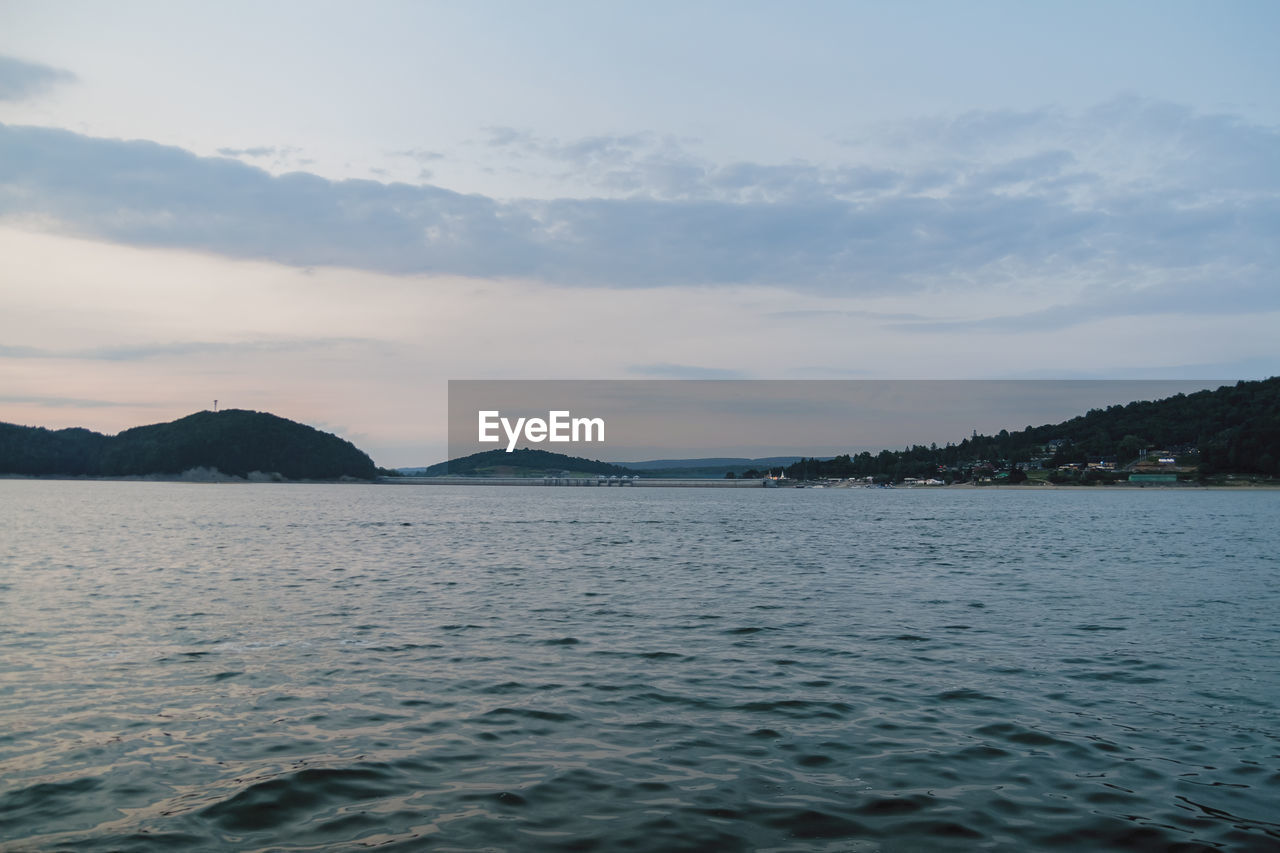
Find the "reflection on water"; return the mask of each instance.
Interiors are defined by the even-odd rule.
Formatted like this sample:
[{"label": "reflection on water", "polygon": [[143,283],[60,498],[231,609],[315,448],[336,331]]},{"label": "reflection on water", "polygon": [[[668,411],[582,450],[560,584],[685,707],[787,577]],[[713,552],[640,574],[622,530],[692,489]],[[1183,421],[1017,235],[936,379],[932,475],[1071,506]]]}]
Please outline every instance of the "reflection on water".
[{"label": "reflection on water", "polygon": [[1279,720],[1280,493],[1158,492],[590,490],[0,481],[0,847],[18,850],[272,849],[745,850],[834,850],[1280,848]]}]

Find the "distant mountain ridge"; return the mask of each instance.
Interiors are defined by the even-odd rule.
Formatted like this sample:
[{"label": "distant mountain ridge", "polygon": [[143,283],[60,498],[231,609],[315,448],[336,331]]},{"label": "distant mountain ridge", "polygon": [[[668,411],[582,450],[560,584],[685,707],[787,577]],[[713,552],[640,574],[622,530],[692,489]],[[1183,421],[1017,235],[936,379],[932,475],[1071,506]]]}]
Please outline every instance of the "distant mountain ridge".
[{"label": "distant mountain ridge", "polygon": [[275,474],[290,480],[374,479],[379,472],[370,457],[349,442],[332,434],[268,413],[230,408],[219,412],[201,411],[171,422],[139,426],[109,437],[80,427],[60,430],[0,423],[0,474],[111,476],[179,475],[194,468],[216,469],[224,475],[246,477],[252,473]]},{"label": "distant mountain ridge", "polygon": [[887,481],[947,475],[948,480],[972,478],[974,467],[1011,467],[1034,461],[1047,467],[1105,458],[1126,464],[1145,448],[1178,448],[1196,453],[1198,473],[1204,476],[1235,472],[1280,477],[1280,378],[1273,377],[1152,401],[1140,401],[1093,410],[1063,422],[989,436],[973,435],[954,444],[822,457],[660,459],[614,465],[540,450],[490,451],[411,471],[424,475],[531,476],[563,470],[621,476],[638,474],[647,478],[722,478],[728,473],[756,476],[780,468],[792,479],[866,477]]},{"label": "distant mountain ridge", "polygon": [[418,476],[521,476],[532,477],[552,475],[565,471],[575,475],[633,476],[640,472],[622,466],[548,451],[523,448],[509,452],[502,450],[484,451],[433,465],[422,469],[401,469],[419,472]]},{"label": "distant mountain ridge", "polygon": [[403,476],[457,476],[502,477],[519,476],[532,477],[552,475],[567,471],[575,475],[640,476],[655,478],[723,479],[727,471],[739,472],[754,468],[781,468],[803,458],[798,456],[776,457],[757,459],[721,457],[717,458],[657,460],[631,463],[610,463],[541,450],[525,448],[509,452],[498,450],[485,451],[430,466],[396,469]]},{"label": "distant mountain ridge", "polygon": [[665,459],[618,463],[638,471],[658,469],[717,468],[729,469],[744,468],[764,468],[790,465],[804,458],[800,456],[774,456],[776,457],[754,458],[720,457],[681,459]]}]

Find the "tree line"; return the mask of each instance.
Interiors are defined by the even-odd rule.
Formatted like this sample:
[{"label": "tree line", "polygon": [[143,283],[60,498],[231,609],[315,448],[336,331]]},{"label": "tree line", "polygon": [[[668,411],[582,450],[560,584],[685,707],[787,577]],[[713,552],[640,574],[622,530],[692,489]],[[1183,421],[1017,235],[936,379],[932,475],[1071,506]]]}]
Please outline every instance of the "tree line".
[{"label": "tree line", "polygon": [[464,476],[489,473],[494,468],[515,468],[527,476],[553,474],[564,471],[612,476],[629,476],[641,473],[622,466],[538,449],[520,448],[509,452],[502,450],[488,450],[429,466],[422,472],[422,476]]},{"label": "tree line", "polygon": [[215,468],[225,474],[244,477],[252,472],[275,473],[289,479],[373,479],[378,473],[371,458],[347,441],[329,433],[267,413],[233,409],[217,412],[199,412],[172,422],[142,426],[108,436],[80,428],[57,430],[0,423],[0,473],[31,475],[94,476],[175,475],[194,468]]},{"label": "tree line", "polygon": [[[962,481],[975,475],[975,470],[1010,468],[1036,459],[1049,468],[1111,458],[1120,467],[1134,461],[1146,449],[1184,448],[1198,452],[1199,476],[1206,477],[1229,472],[1280,477],[1280,376],[1152,401],[1141,401],[1094,410],[1065,422],[992,435],[974,434],[958,443],[909,446],[900,451],[883,450],[878,453],[846,454],[829,459],[805,458],[782,469],[788,478],[801,480],[823,478],[872,478],[879,482],[897,482],[910,477]],[[749,471],[742,476],[764,476],[769,472]]]}]

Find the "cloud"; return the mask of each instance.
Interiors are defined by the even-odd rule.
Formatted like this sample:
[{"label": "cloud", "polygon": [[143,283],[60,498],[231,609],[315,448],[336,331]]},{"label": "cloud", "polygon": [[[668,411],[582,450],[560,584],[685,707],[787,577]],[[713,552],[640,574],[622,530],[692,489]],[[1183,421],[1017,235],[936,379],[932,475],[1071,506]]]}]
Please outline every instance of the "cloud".
[{"label": "cloud", "polygon": [[333,349],[342,346],[366,346],[385,347],[386,343],[360,338],[323,338],[304,340],[267,340],[232,342],[191,341],[127,346],[111,346],[80,349],[51,349],[26,346],[0,346],[0,359],[61,359],[130,362],[158,359],[173,360],[191,356],[275,353]]},{"label": "cloud", "polygon": [[32,404],[45,407],[62,408],[105,408],[122,407],[126,408],[147,407],[153,407],[159,405],[155,403],[127,402],[55,396],[40,396],[0,395],[0,403],[11,404]]},{"label": "cloud", "polygon": [[530,264],[532,228],[516,211],[504,210],[491,200],[435,188],[352,180],[332,182],[312,174],[294,172],[277,176],[236,160],[200,157],[181,149],[149,142],[96,139],[61,130],[0,126],[0,214],[52,217],[70,231],[126,244],[205,250],[232,257],[269,259],[297,266],[330,265],[396,272],[447,272],[495,276],[522,271]]},{"label": "cloud", "polygon": [[631,365],[626,368],[626,372],[630,374],[649,378],[672,379],[712,379],[716,380],[733,379],[742,379],[746,375],[741,371],[729,369],[700,367],[696,366],[664,363],[641,365]]},{"label": "cloud", "polygon": [[245,148],[218,148],[216,152],[226,157],[275,158],[284,158],[298,153],[302,150],[295,146],[257,146]]},{"label": "cloud", "polygon": [[244,163],[145,142],[93,138],[55,129],[0,126],[0,216],[48,222],[65,231],[133,245],[177,247],[301,266],[343,266],[386,272],[524,278],[580,287],[759,284],[843,296],[1054,287],[1038,315],[1014,310],[1005,318],[975,319],[973,328],[999,329],[1003,323],[1060,326],[1087,311],[1134,311],[1161,299],[1186,312],[1274,304],[1280,243],[1280,131],[1228,116],[1199,114],[1177,105],[1126,99],[1075,115],[1052,111],[974,113],[881,129],[876,139],[893,151],[841,164],[712,163],[691,154],[684,141],[642,133],[552,141],[515,128],[490,128],[482,146],[499,157],[536,161],[614,191],[591,197],[502,200],[424,185],[327,179],[300,171],[276,176]]},{"label": "cloud", "polygon": [[1180,280],[1168,280],[1155,287],[1129,288],[1121,286],[1085,288],[1069,302],[1061,302],[1032,311],[970,319],[938,320],[920,319],[888,324],[891,329],[917,333],[1019,333],[1031,331],[1053,331],[1091,323],[1103,318],[1140,318],[1137,322],[1158,323],[1161,317],[1177,314],[1204,316],[1280,312],[1280,290],[1271,271],[1260,272],[1244,280],[1229,281],[1239,271],[1207,270]]},{"label": "cloud", "polygon": [[535,144],[533,135],[529,132],[506,126],[493,126],[485,128],[487,136],[485,144],[494,148],[511,147],[529,148]]},{"label": "cloud", "polygon": [[0,345],[0,358],[22,359],[29,358],[44,358],[49,357],[48,353],[49,351],[38,348],[26,346],[18,346]]},{"label": "cloud", "polygon": [[418,148],[413,149],[407,149],[387,152],[392,156],[409,158],[420,163],[426,163],[438,161],[444,159],[446,155],[440,152]]},{"label": "cloud", "polygon": [[59,84],[77,81],[76,75],[68,71],[36,63],[28,62],[5,56],[0,56],[0,101],[19,101],[42,94]]},{"label": "cloud", "polygon": [[776,311],[770,312],[765,316],[780,319],[788,319],[811,320],[820,318],[889,321],[902,321],[927,322],[930,318],[922,314],[905,312],[888,312],[861,310],[843,310],[799,309],[795,310]]},{"label": "cloud", "polygon": [[1042,369],[1024,372],[1009,378],[1030,379],[1048,379],[1129,380],[1143,379],[1196,380],[1227,384],[1237,381],[1264,379],[1280,375],[1280,356],[1270,356],[1238,359],[1229,361],[1161,366],[1118,367],[1101,370],[1076,370],[1068,372],[1061,369],[1052,370]]}]

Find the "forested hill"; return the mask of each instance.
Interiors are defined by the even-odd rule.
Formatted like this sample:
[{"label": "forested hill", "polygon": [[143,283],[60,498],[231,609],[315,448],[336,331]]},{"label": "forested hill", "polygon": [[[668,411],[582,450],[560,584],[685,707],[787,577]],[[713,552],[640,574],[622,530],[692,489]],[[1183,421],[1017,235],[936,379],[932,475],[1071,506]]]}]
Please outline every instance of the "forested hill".
[{"label": "forested hill", "polygon": [[640,473],[630,469],[608,463],[537,449],[522,448],[509,452],[502,450],[489,450],[454,459],[428,467],[422,472],[422,476],[527,476],[531,477],[553,475],[565,470],[577,476],[593,474],[611,476],[628,476]]},{"label": "forested hill", "polygon": [[136,427],[111,437],[79,428],[55,430],[0,423],[0,473],[32,475],[86,475],[91,476],[176,475],[194,468],[215,468],[224,474],[244,477],[251,473],[278,474],[289,479],[331,480],[346,477],[371,480],[378,474],[371,458],[347,441],[305,425],[267,413],[233,409],[218,412],[202,411],[172,422]]},{"label": "forested hill", "polygon": [[1202,477],[1228,472],[1280,476],[1280,376],[1152,401],[1135,402],[1091,411],[1069,421],[990,436],[974,435],[956,444],[843,456],[823,461],[807,459],[786,468],[789,477],[873,477],[889,480],[940,475],[943,471],[962,480],[975,465],[988,465],[997,471],[1033,461],[1046,468],[1107,458],[1120,467],[1134,461],[1145,450],[1159,448],[1192,457]]}]

